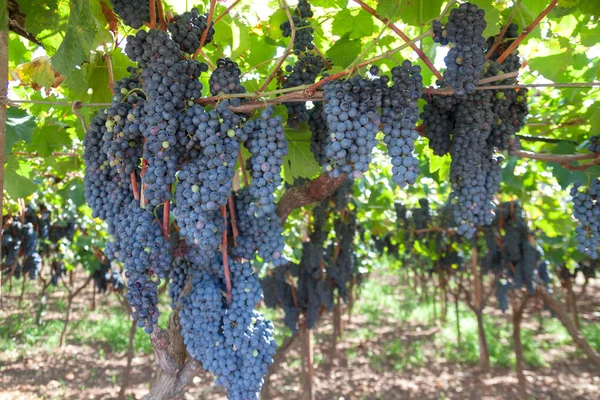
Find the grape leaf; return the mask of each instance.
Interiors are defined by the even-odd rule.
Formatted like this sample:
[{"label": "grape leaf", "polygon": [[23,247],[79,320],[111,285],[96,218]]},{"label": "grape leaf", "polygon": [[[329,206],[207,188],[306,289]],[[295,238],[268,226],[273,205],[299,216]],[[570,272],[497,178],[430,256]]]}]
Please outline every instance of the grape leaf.
[{"label": "grape leaf", "polygon": [[333,45],[327,52],[327,56],[332,60],[333,64],[337,65],[343,68],[347,67],[357,58],[360,53],[362,46],[360,40],[350,40],[348,34],[346,34]]},{"label": "grape leaf", "polygon": [[52,88],[55,84],[55,73],[50,60],[46,55],[35,59],[29,62],[21,64],[11,71],[11,76],[15,79],[20,80],[22,84],[29,85],[33,85],[35,89],[37,86],[41,87]]},{"label": "grape leaf", "polygon": [[26,13],[25,24],[26,31],[36,36],[45,30],[58,27],[62,14],[56,11],[59,10],[58,0],[47,0],[43,1],[35,0],[18,0],[20,10]]},{"label": "grape leaf", "polygon": [[333,21],[332,29],[334,33],[340,36],[343,36],[349,33],[349,39],[358,39],[367,36],[371,36],[374,32],[375,27],[373,21],[373,17],[365,11],[358,12],[358,14],[352,13],[349,9],[345,9],[336,14]]},{"label": "grape leaf", "polygon": [[14,199],[27,197],[36,191],[37,185],[27,177],[22,175],[21,164],[14,155],[8,157],[7,162],[5,167],[4,188],[10,197]]},{"label": "grape leaf", "polygon": [[6,110],[6,132],[5,155],[9,154],[15,144],[21,141],[30,142],[36,127],[35,118],[27,113],[27,112],[18,108],[11,107]]},{"label": "grape leaf", "polygon": [[70,147],[71,143],[71,140],[65,126],[47,121],[47,123],[43,126],[37,129],[34,134],[30,144],[28,147],[31,151],[37,152],[40,156],[45,157],[49,156],[54,152],[59,151],[64,147]]},{"label": "grape leaf", "polygon": [[249,39],[250,32],[248,27],[240,22],[236,18],[232,22],[231,27],[233,39],[231,43],[232,51],[232,58],[235,59],[239,57],[240,55],[245,54],[250,47],[250,37]]},{"label": "grape leaf", "polygon": [[289,146],[288,154],[284,159],[283,169],[284,171],[284,178],[286,182],[293,184],[294,178],[301,177],[312,178],[320,172],[321,168],[314,158],[310,149],[310,142],[311,132],[307,130],[286,129],[285,131]]},{"label": "grape leaf", "polygon": [[569,75],[567,73],[568,67],[573,64],[573,54],[569,50],[562,53],[543,57],[537,57],[530,60],[529,65],[532,70],[536,70],[546,78],[553,81],[560,81],[565,79],[569,80]]},{"label": "grape leaf", "polygon": [[56,53],[52,58],[52,62],[56,70],[64,76],[68,75],[74,68],[83,62],[89,60],[89,53],[94,47],[96,35],[99,33],[97,22],[91,10],[89,1],[85,0],[71,0],[71,10],[68,23],[68,27],[64,38]]}]

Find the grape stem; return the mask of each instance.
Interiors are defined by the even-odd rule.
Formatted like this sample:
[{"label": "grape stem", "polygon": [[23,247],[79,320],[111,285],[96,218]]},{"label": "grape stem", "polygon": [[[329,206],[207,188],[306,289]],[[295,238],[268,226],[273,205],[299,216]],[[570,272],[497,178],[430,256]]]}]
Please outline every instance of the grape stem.
[{"label": "grape stem", "polygon": [[107,46],[105,42],[103,42],[104,52],[105,50],[104,58],[107,65],[108,75],[109,80],[108,83],[108,87],[111,93],[113,93],[114,89],[114,74],[111,57],[108,50]]},{"label": "grape stem", "polygon": [[167,30],[167,26],[165,16],[162,0],[156,0],[159,2],[157,3],[158,9],[158,16],[160,24],[160,28],[163,32]]},{"label": "grape stem", "polygon": [[241,152],[242,151],[238,152],[238,159],[242,173],[244,181],[244,183],[246,187],[249,186],[249,183],[246,169],[244,164],[244,160]]},{"label": "grape stem", "polygon": [[296,28],[286,0],[281,0],[281,5],[285,12],[289,23],[291,28],[290,40],[286,49],[282,55],[279,59],[272,72],[271,72],[258,91],[263,92],[267,88],[269,84],[274,78],[277,72],[280,68],[291,52],[292,50],[296,34]]},{"label": "grape stem", "polygon": [[[166,241],[170,240],[169,239],[170,211],[170,200],[166,200],[163,206],[163,235]],[[169,192],[171,188],[169,184]]]},{"label": "grape stem", "polygon": [[[362,7],[365,11],[369,13],[389,27],[404,41],[408,43],[411,41],[408,36],[393,23],[391,23],[389,19],[385,17],[380,16],[375,10],[361,0],[352,0]],[[427,66],[437,78],[438,80],[443,81],[443,77],[441,73],[437,70],[425,53],[414,43],[410,43],[410,47]]]},{"label": "grape stem", "polygon": [[152,29],[156,29],[156,7],[155,0],[149,0],[150,14],[150,28]]},{"label": "grape stem", "polygon": [[230,220],[232,228],[234,247],[237,246],[237,237],[239,236],[239,232],[237,226],[237,219],[236,214],[235,207],[232,194],[230,195],[228,199],[228,206],[230,214]]},{"label": "grape stem", "polygon": [[557,4],[559,0],[552,0],[550,4],[546,7],[534,21],[528,26],[522,32],[509,46],[498,59],[497,62],[501,64],[517,47],[525,38],[540,22]]},{"label": "grape stem", "polygon": [[230,271],[228,262],[227,247],[227,215],[226,206],[221,206],[221,214],[222,214],[225,227],[222,237],[221,250],[223,261],[224,273],[227,293],[226,294],[227,303],[231,305],[232,299],[232,289]]},{"label": "grape stem", "polygon": [[519,0],[515,4],[511,13],[505,22],[503,27],[499,34],[496,37],[493,44],[486,55],[486,61],[493,55],[495,51],[502,41],[511,22],[515,15],[518,10],[518,7],[523,0]]},{"label": "grape stem", "polygon": [[137,182],[135,171],[132,171],[130,175],[132,188],[134,199],[139,201],[140,199],[139,191],[138,187]]},{"label": "grape stem", "polygon": [[207,19],[207,27],[203,32],[202,36],[201,37],[199,46],[195,53],[194,52],[193,58],[196,59],[206,40],[208,33],[210,29],[217,0],[211,0],[210,5],[210,7]]}]

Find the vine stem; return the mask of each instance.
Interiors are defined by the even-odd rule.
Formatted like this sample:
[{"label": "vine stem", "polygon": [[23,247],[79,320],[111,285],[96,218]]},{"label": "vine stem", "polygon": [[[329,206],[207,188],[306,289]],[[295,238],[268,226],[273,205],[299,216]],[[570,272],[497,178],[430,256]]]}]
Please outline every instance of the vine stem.
[{"label": "vine stem", "polygon": [[215,25],[231,11],[240,1],[241,0],[235,0],[230,6],[226,8],[226,10],[214,20],[214,23]]},{"label": "vine stem", "polygon": [[385,52],[380,55],[373,58],[359,63],[351,68],[347,68],[340,72],[329,76],[314,84],[309,87],[306,91],[309,95],[313,94],[317,89],[323,85],[328,82],[350,74],[354,72],[359,68],[363,67],[371,63],[387,58],[396,53],[410,46],[416,42],[423,39],[431,34],[431,30],[427,30],[426,32],[420,35],[406,43],[396,48],[389,50]]},{"label": "vine stem", "polygon": [[529,26],[525,29],[523,31],[510,45],[503,53],[498,59],[497,62],[501,64],[517,47],[525,38],[540,22],[557,4],[559,0],[552,0],[551,2]]},{"label": "vine stem", "polygon": [[[163,206],[163,235],[166,241],[170,240],[169,239],[169,228],[170,222],[169,224],[170,214],[170,200],[166,200]],[[170,191],[171,187],[169,184],[169,189]]]},{"label": "vine stem", "polygon": [[263,92],[274,78],[277,72],[289,55],[291,53],[295,39],[296,33],[296,28],[291,14],[289,10],[289,6],[286,0],[281,0],[282,6],[285,12],[289,22],[291,29],[290,41],[286,49],[282,55],[279,59],[272,72],[271,72],[258,91]]},{"label": "vine stem", "polygon": [[239,151],[238,154],[238,160],[241,168],[245,186],[249,186],[249,183],[246,169],[244,164],[244,160],[241,151]]},{"label": "vine stem", "polygon": [[555,162],[564,165],[574,161],[591,160],[599,161],[598,159],[598,155],[594,153],[576,154],[571,155],[569,154],[557,154],[537,153],[529,151],[521,150],[517,150],[513,152],[517,156],[524,158],[528,158],[540,161],[551,162]]},{"label": "vine stem", "polygon": [[150,28],[152,29],[156,29],[156,16],[156,7],[155,0],[149,0],[150,14]]},{"label": "vine stem", "polygon": [[227,247],[227,215],[226,206],[221,206],[221,213],[223,217],[225,228],[222,237],[221,250],[223,261],[224,273],[227,293],[226,294],[227,303],[231,305],[232,299],[232,289],[230,271],[228,262]]},{"label": "vine stem", "polygon": [[140,199],[139,191],[137,183],[137,180],[136,175],[134,170],[130,175],[131,180],[132,188],[134,199],[139,201]]},{"label": "vine stem", "polygon": [[237,219],[236,215],[235,206],[232,195],[230,195],[228,199],[228,206],[230,214],[230,220],[232,227],[232,228],[234,247],[237,246],[237,237],[239,236],[239,232],[237,226]]},{"label": "vine stem", "polygon": [[108,86],[111,93],[113,93],[114,89],[114,72],[112,64],[112,60],[110,55],[108,51],[108,48],[105,42],[103,42],[104,52],[105,50],[104,58],[106,62],[107,66],[109,82],[108,81]]},{"label": "vine stem", "polygon": [[165,15],[162,0],[156,0],[159,2],[157,3],[158,9],[158,15],[160,26],[161,31],[166,31],[167,27]]},{"label": "vine stem", "polygon": [[[365,3],[361,0],[352,0],[355,2],[363,8],[363,9],[388,26],[404,41],[408,43],[411,42],[410,38],[392,22],[388,18],[380,16],[374,9]],[[415,43],[411,43],[410,47],[427,66],[437,78],[438,80],[443,81],[443,76],[434,66],[429,58]]]},{"label": "vine stem", "polygon": [[210,29],[217,0],[211,0],[210,5],[210,7],[207,19],[207,28],[204,30],[200,40],[200,43],[198,48],[194,54],[193,57],[195,59],[197,58],[200,51],[204,45],[207,36]]},{"label": "vine stem", "polygon": [[493,54],[502,41],[511,22],[515,15],[522,0],[519,0],[513,7],[513,9],[511,13],[508,17],[502,29],[495,39],[493,44],[486,55],[486,60],[488,60]]}]

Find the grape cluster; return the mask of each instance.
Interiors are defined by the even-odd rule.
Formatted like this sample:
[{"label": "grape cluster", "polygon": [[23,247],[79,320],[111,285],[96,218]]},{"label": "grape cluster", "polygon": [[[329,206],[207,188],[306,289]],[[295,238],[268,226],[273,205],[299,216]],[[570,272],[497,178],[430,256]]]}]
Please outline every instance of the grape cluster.
[{"label": "grape cluster", "polygon": [[600,153],[600,135],[595,135],[597,136],[591,136],[589,140],[588,151],[595,153]]},{"label": "grape cluster", "polygon": [[165,276],[171,261],[168,246],[158,225],[154,223],[154,214],[148,210],[141,208],[138,200],[132,200],[114,220],[109,232],[113,235],[113,248],[116,259],[124,264],[125,275],[128,279],[128,286],[127,299],[133,310],[133,317],[147,333],[151,333],[158,322],[158,285]]},{"label": "grape cluster", "polygon": [[[92,274],[92,278],[96,285],[97,293],[105,293],[111,285],[115,291],[120,291],[125,287],[125,283],[119,270],[112,267],[110,262],[104,259]],[[60,262],[55,271],[58,276],[64,271],[64,264],[61,268]],[[54,279],[55,275],[51,278]]]},{"label": "grape cluster", "polygon": [[111,222],[133,198],[131,187],[131,180],[128,176],[120,174],[117,169],[111,166],[109,158],[102,149],[104,143],[103,138],[106,132],[107,113],[100,111],[91,121],[84,139],[84,153],[83,157],[85,165],[84,187],[86,200],[92,211],[92,216]]},{"label": "grape cluster", "polygon": [[[282,87],[287,88],[310,84],[314,83],[317,77],[325,68],[325,62],[319,55],[308,53],[300,53],[295,64],[286,66],[286,71],[289,73]],[[310,119],[307,111],[305,102],[292,102],[285,104],[288,110],[288,124],[293,127],[298,128],[300,124]]]},{"label": "grape cluster", "polygon": [[575,232],[577,237],[578,245],[578,251],[594,259],[598,259],[598,251],[600,247],[600,179],[595,179],[589,187],[584,187],[579,181],[575,182],[570,190],[573,202],[574,217],[578,222]]},{"label": "grape cluster", "polygon": [[469,238],[474,235],[476,227],[491,224],[493,217],[493,197],[498,190],[501,178],[500,167],[501,158],[495,158],[493,152],[487,145],[487,141],[491,128],[490,123],[493,119],[490,103],[491,92],[486,91],[480,91],[468,96],[468,100],[459,102],[455,109],[455,121],[450,152],[452,158],[450,175],[453,191],[452,196],[456,200],[455,219],[458,225],[457,232]]},{"label": "grape cluster", "polygon": [[[206,15],[201,15],[197,8],[192,8],[191,11],[176,15],[168,25],[168,30],[171,34],[173,39],[180,47],[182,51],[189,54],[193,54],[200,45],[201,36],[208,27],[208,19]],[[204,44],[210,43],[215,33],[213,20],[211,24],[205,40]]]},{"label": "grape cluster", "polygon": [[190,275],[192,267],[192,264],[183,257],[177,257],[173,259],[169,274],[169,287],[168,285],[169,297],[172,299],[171,306],[174,310],[177,307],[181,293],[185,286]]},{"label": "grape cluster", "polygon": [[470,3],[463,3],[457,8],[451,10],[447,24],[443,26],[439,21],[434,21],[434,40],[442,44],[455,43],[450,49],[444,60],[447,68],[444,72],[444,81],[450,84],[454,90],[455,96],[462,97],[475,91],[484,68],[487,43],[482,34],[486,27],[485,11]]},{"label": "grape cluster", "polygon": [[236,198],[236,203],[237,226],[239,231],[239,235],[237,239],[237,246],[231,251],[234,256],[250,260],[254,259],[255,254],[258,252],[258,256],[266,262],[273,262],[276,266],[286,262],[282,255],[284,246],[283,231],[279,218],[274,210],[258,217],[256,213],[251,211],[251,206],[256,203],[255,199],[250,193],[250,188],[246,187],[238,191]]},{"label": "grape cluster", "polygon": [[139,30],[144,24],[150,20],[150,11],[149,2],[146,0],[110,0],[114,11],[123,21],[126,25]]},{"label": "grape cluster", "polygon": [[237,63],[228,58],[219,58],[217,61],[217,68],[213,71],[209,80],[210,93],[215,96],[221,93],[226,94],[238,94],[245,93],[245,89],[240,82],[241,71],[239,68]]},{"label": "grape cluster", "polygon": [[323,108],[323,117],[326,118],[329,135],[325,153],[328,162],[322,168],[333,177],[337,177],[343,174],[349,174],[358,179],[366,172],[371,161],[371,153],[377,142],[376,135],[379,130],[378,126],[381,118],[379,112],[382,102],[385,84],[380,79],[372,81],[357,76],[345,81],[332,81],[324,84],[324,92],[325,104]]},{"label": "grape cluster", "polygon": [[311,132],[310,148],[313,155],[318,164],[322,166],[326,163],[327,159],[325,154],[327,142],[329,137],[326,121],[323,117],[322,113],[323,107],[321,103],[315,103],[313,108],[308,111],[308,126]]},{"label": "grape cluster", "polygon": [[[450,151],[451,139],[451,134],[454,124],[453,108],[455,103],[453,97],[448,97],[434,96],[430,98],[427,96],[423,111],[421,117],[426,128],[425,135],[429,141],[429,146],[433,151],[434,155],[441,156],[445,155]],[[450,102],[446,101],[449,99],[453,101]]]},{"label": "grape cluster", "polygon": [[[419,118],[419,112],[418,101],[421,96],[422,84],[421,68],[417,65],[413,65],[409,60],[404,60],[401,65],[392,68],[392,87],[385,91],[382,104],[381,120],[383,124],[384,142],[387,146],[388,154],[392,161],[392,180],[402,188],[410,184],[414,184],[420,171],[418,159],[413,154],[415,141],[420,137],[416,129],[416,123]],[[377,71],[372,69],[372,73]]]},{"label": "grape cluster", "polygon": [[[296,31],[293,46],[294,52],[297,56],[302,52],[314,49],[313,38],[314,40],[314,30],[311,26],[311,22],[307,20],[313,16],[310,4],[307,0],[301,0],[293,13],[292,18]],[[291,25],[288,19],[280,25],[280,28],[284,37],[291,37]]]},{"label": "grape cluster", "polygon": [[67,275],[67,270],[64,264],[65,263],[61,260],[57,258],[51,264],[51,279],[50,281],[53,286],[57,286],[59,282],[62,277]]},{"label": "grape cluster", "polygon": [[254,214],[258,218],[275,215],[275,207],[274,192],[281,182],[281,174],[283,163],[283,158],[288,154],[288,143],[285,136],[281,115],[273,115],[275,109],[270,106],[261,112],[260,118],[250,120],[245,124],[243,130],[249,133],[245,145],[252,155],[248,161],[248,170],[251,171],[252,180],[249,191],[250,195],[254,197],[254,202],[248,207],[248,213]]},{"label": "grape cluster", "polygon": [[[272,324],[254,309],[263,296],[259,281],[250,264],[234,261],[228,260],[231,270],[233,302],[226,305],[221,292],[224,288],[224,280],[206,270],[192,275],[191,291],[180,297],[181,310],[179,314],[184,342],[188,351],[192,357],[202,362],[202,366],[217,377],[216,383],[225,387],[228,391],[228,399],[241,399],[255,398],[261,387],[263,377],[266,373],[276,349]],[[216,260],[216,264],[221,264],[222,260]]]}]

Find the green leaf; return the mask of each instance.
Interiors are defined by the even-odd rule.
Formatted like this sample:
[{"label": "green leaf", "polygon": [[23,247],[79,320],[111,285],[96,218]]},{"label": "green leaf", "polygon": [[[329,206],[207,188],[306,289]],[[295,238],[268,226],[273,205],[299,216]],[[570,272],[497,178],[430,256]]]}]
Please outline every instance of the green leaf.
[{"label": "green leaf", "polygon": [[530,60],[529,65],[532,70],[536,70],[546,78],[553,81],[569,80],[569,76],[567,73],[568,67],[573,64],[573,54],[569,51],[564,51],[566,52],[545,57],[537,57]]},{"label": "green leaf", "polygon": [[388,19],[393,18],[398,15],[398,11],[400,10],[401,6],[401,0],[382,0],[378,2],[376,10],[378,15]]},{"label": "green leaf", "polygon": [[250,33],[249,28],[238,20],[234,19],[232,22],[231,28],[233,37],[231,44],[232,48],[232,58],[235,59],[241,55],[247,52],[250,47],[250,39],[249,37]]},{"label": "green leaf", "polygon": [[15,144],[21,141],[30,142],[36,127],[35,118],[27,113],[27,112],[18,108],[11,107],[6,110],[6,134],[5,155],[9,154]]},{"label": "green leaf", "polygon": [[28,147],[32,151],[37,152],[40,156],[45,157],[49,156],[54,152],[59,151],[64,147],[70,147],[71,143],[71,139],[66,129],[66,127],[58,124],[46,123],[45,125],[37,129],[33,136],[31,143]]},{"label": "green leaf", "polygon": [[25,24],[25,29],[30,33],[36,36],[45,30],[52,29],[59,26],[61,15],[59,9],[58,0],[47,0],[43,1],[35,0],[18,0],[20,10],[26,13]]},{"label": "green leaf", "polygon": [[30,51],[20,38],[21,37],[13,33],[9,33],[9,44],[8,48],[9,56],[9,65],[11,69],[18,65],[27,61],[32,57],[28,54]]},{"label": "green leaf", "polygon": [[284,9],[280,8],[272,14],[269,20],[268,32],[268,36],[274,40],[278,40],[284,37],[280,28],[281,24],[288,20],[286,13]]},{"label": "green leaf", "polygon": [[286,129],[285,131],[289,146],[288,154],[284,159],[283,170],[284,168],[284,178],[288,183],[293,184],[294,178],[301,177],[311,178],[320,173],[321,168],[314,158],[310,149],[310,142],[311,132],[308,130]]},{"label": "green leaf", "polygon": [[333,21],[332,30],[333,33],[339,36],[343,36],[349,33],[349,39],[359,39],[363,37],[371,36],[374,32],[375,28],[373,21],[373,17],[365,11],[361,11],[357,13],[352,13],[349,9],[345,9],[336,14]]},{"label": "green leaf", "polygon": [[438,18],[441,12],[442,7],[445,2],[444,0],[401,0],[401,6],[397,15],[404,23],[415,26],[423,26],[427,24],[432,20]]},{"label": "green leaf", "polygon": [[14,199],[27,197],[36,191],[37,186],[28,178],[19,173],[20,171],[21,163],[17,160],[15,156],[10,156],[7,161],[5,168],[5,173],[4,188],[10,197]]},{"label": "green leaf", "polygon": [[74,179],[69,183],[59,192],[61,196],[72,201],[75,205],[78,208],[82,206],[86,203],[84,192],[83,180],[79,179]]},{"label": "green leaf", "polygon": [[335,65],[344,68],[348,66],[357,59],[361,51],[362,46],[360,40],[350,40],[348,34],[339,39],[327,52],[327,55]]},{"label": "green leaf", "polygon": [[96,20],[91,10],[89,1],[85,0],[71,0],[71,11],[69,17],[67,30],[64,38],[56,53],[52,58],[52,62],[56,70],[64,76],[68,75],[74,68],[85,61],[89,60],[90,52],[94,47],[95,38],[99,31]]}]

